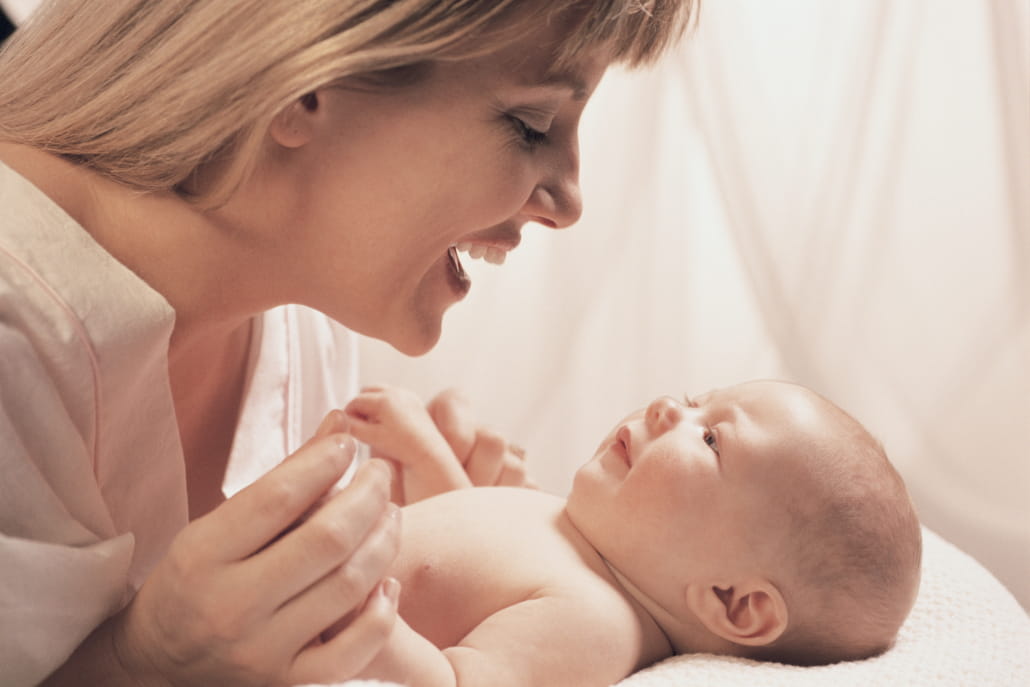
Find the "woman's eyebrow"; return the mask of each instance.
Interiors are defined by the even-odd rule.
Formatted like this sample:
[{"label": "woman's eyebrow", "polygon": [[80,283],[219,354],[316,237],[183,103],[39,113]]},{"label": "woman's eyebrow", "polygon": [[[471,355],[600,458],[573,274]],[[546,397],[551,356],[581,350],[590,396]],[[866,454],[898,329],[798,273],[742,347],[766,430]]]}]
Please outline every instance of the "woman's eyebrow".
[{"label": "woman's eyebrow", "polygon": [[572,91],[572,100],[581,101],[587,99],[589,92],[585,82],[580,75],[571,71],[561,70],[562,71],[549,72],[540,80],[534,80],[528,81],[523,84],[528,87],[541,87],[562,88]]}]

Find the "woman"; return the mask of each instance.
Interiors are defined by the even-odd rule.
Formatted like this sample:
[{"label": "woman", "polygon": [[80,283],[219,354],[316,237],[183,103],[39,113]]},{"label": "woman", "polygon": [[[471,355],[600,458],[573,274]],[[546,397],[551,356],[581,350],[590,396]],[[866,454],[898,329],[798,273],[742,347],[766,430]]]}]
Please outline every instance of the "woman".
[{"label": "woman", "polygon": [[264,0],[161,2],[142,0],[58,0],[43,6],[9,41],[0,60],[0,360],[4,493],[0,500],[4,684],[287,684],[341,680],[359,672],[381,646],[396,614],[397,584],[382,577],[396,550],[396,511],[388,506],[389,472],[378,460],[365,464],[342,491],[329,491],[349,467],[355,449],[337,413],[316,420],[353,391],[347,327],[418,356],[436,343],[444,311],[471,288],[456,247],[499,260],[516,246],[527,221],[561,229],[579,218],[576,130],[583,107],[609,63],[642,64],[656,57],[688,21],[689,1]]}]

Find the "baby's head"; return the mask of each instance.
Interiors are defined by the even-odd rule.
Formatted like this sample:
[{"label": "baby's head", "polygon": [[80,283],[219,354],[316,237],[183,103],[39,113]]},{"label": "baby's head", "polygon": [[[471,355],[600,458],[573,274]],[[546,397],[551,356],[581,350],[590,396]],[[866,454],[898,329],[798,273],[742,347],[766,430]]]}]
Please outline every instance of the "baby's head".
[{"label": "baby's head", "polygon": [[793,384],[762,380],[715,391],[692,400],[663,397],[625,419],[605,439],[594,458],[578,471],[568,505],[568,515],[608,562],[619,579],[661,625],[677,651],[706,651],[803,664],[823,663],[873,656],[889,647],[913,603],[918,586],[921,551],[920,528],[905,487],[877,441],[852,417],[814,392]]}]

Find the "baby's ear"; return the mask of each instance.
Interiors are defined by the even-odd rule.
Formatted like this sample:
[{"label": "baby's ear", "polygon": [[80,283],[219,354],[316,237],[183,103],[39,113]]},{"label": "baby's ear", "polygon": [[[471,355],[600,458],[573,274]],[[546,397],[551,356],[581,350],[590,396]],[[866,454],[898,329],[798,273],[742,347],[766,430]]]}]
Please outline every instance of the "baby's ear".
[{"label": "baby's ear", "polygon": [[761,646],[769,644],[781,636],[787,627],[788,613],[786,602],[776,586],[763,578],[752,578],[738,584],[726,585],[690,584],[685,591],[687,606],[711,633],[737,644],[752,646]]}]

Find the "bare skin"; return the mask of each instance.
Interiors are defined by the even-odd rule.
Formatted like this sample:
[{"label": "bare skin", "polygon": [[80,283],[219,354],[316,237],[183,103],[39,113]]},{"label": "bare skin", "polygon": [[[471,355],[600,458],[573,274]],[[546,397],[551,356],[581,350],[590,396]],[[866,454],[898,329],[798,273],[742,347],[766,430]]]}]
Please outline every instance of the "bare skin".
[{"label": "bare skin", "polygon": [[[240,407],[250,321],[268,309],[290,302],[314,308],[351,329],[381,339],[410,354],[424,353],[438,341],[445,310],[465,296],[471,284],[460,266],[456,246],[467,244],[502,254],[515,249],[527,222],[558,229],[574,223],[580,214],[577,129],[582,110],[611,58],[605,50],[583,55],[569,76],[556,84],[548,77],[551,49],[564,27],[553,24],[493,54],[437,65],[428,79],[401,90],[371,91],[326,85],[285,107],[268,128],[252,172],[220,207],[204,210],[171,190],[143,193],[47,153],[13,145],[0,145],[0,158],[55,201],[109,253],[167,300],[176,317],[168,352],[169,376],[184,452],[191,520],[124,610],[99,627],[46,684],[287,684],[340,681],[358,673],[383,644],[395,615],[395,586],[383,577],[397,549],[399,528],[390,505],[390,470],[381,460],[360,468],[353,483],[338,493],[328,493],[353,458],[341,418],[253,485],[223,502],[219,490]],[[473,447],[468,466],[487,465]],[[321,639],[324,630],[347,625],[327,642]]]},{"label": "bare skin", "polygon": [[[805,466],[831,452],[871,438],[830,403],[798,385],[758,381],[709,392],[695,399],[662,396],[618,422],[578,473],[567,500],[523,489],[462,489],[466,480],[452,478],[454,462],[425,412],[404,389],[367,389],[346,408],[354,435],[399,462],[408,490],[428,493],[450,483],[452,489],[407,506],[401,550],[390,572],[403,584],[399,619],[387,644],[363,675],[424,687],[531,685],[574,685],[604,687],[653,662],[676,653],[701,652],[747,656],[753,647],[767,647],[783,635],[791,614],[804,610],[806,598],[791,564],[776,554],[784,537],[798,535],[782,503],[821,493],[823,473]],[[915,586],[899,591],[898,624],[911,605]],[[871,470],[886,460],[876,452],[859,454],[863,470]],[[883,496],[894,502],[905,496],[881,486]],[[888,640],[898,625],[874,629]],[[786,584],[793,593],[790,607],[782,590]],[[861,625],[856,617],[832,624]],[[866,651],[856,634],[854,651]]]},{"label": "bare skin", "polygon": [[[102,624],[44,684],[166,685],[214,682],[225,685],[262,683],[289,684],[352,675],[374,655],[392,625],[396,605],[380,582],[396,551],[399,523],[388,508],[390,472],[380,461],[361,469],[353,485],[312,508],[344,473],[353,458],[353,444],[341,434],[346,426],[339,415],[293,457],[227,502],[219,492],[241,400],[252,314],[274,304],[211,266],[237,249],[230,238],[211,231],[198,211],[171,194],[140,194],[49,154],[22,146],[0,143],[0,159],[40,188],[91,234],[97,242],[164,296],[176,313],[176,325],[169,346],[169,376],[185,454],[192,523],[183,530],[128,607]],[[328,644],[311,645],[321,631],[350,610],[356,609],[349,626]],[[334,603],[332,618],[291,610]],[[238,539],[241,532],[250,534],[234,548],[212,543]],[[238,293],[220,288],[227,277]],[[339,531],[338,521],[349,523],[344,537]]]},{"label": "bare skin", "polygon": [[660,627],[637,601],[624,590],[595,550],[573,525],[564,510],[564,499],[533,490],[508,488],[454,490],[406,507],[401,552],[390,571],[401,583],[400,617],[387,647],[368,668],[366,676],[397,680],[419,687],[442,685],[529,685],[570,687],[612,684],[630,673],[673,653]]}]

